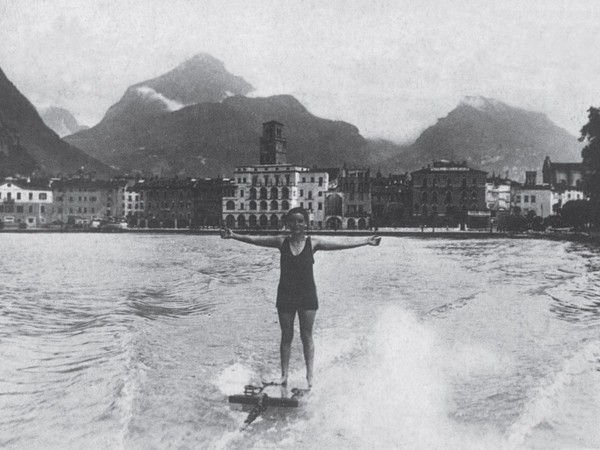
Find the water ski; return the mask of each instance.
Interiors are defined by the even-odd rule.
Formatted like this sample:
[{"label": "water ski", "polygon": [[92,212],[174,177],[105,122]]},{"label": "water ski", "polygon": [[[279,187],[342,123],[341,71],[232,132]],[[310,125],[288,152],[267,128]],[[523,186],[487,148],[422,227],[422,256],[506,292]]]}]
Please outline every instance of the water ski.
[{"label": "water ski", "polygon": [[271,383],[263,383],[262,386],[246,385],[243,394],[229,396],[227,400],[231,403],[254,406],[250,412],[242,428],[243,430],[258,417],[263,412],[270,406],[281,407],[298,407],[300,398],[306,395],[310,391],[305,389],[294,388],[288,391],[287,387]]}]

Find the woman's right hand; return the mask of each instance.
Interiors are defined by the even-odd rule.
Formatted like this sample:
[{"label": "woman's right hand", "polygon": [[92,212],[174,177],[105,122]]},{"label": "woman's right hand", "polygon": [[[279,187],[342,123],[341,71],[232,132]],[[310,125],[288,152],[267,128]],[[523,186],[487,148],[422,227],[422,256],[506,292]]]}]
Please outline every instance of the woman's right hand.
[{"label": "woman's right hand", "polygon": [[230,239],[233,237],[233,233],[231,229],[226,227],[221,229],[221,238],[224,239]]}]

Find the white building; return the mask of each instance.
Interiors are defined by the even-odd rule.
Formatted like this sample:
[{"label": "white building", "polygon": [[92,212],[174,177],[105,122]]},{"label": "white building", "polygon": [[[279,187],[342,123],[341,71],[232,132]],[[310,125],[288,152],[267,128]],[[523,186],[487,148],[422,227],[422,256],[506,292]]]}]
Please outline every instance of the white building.
[{"label": "white building", "polygon": [[491,178],[486,181],[486,205],[495,217],[498,213],[509,212],[511,205],[511,187],[513,182],[509,179]]},{"label": "white building", "polygon": [[526,216],[532,211],[538,216],[544,218],[554,214],[552,207],[553,203],[553,191],[549,185],[538,185],[534,186],[517,186],[514,190],[514,202],[513,206],[519,208],[522,215]]},{"label": "white building", "polygon": [[17,180],[10,178],[6,178],[0,185],[0,219],[5,227],[37,228],[43,226],[48,222],[52,212],[53,196],[51,188],[47,185],[39,183],[31,182],[31,180]]}]

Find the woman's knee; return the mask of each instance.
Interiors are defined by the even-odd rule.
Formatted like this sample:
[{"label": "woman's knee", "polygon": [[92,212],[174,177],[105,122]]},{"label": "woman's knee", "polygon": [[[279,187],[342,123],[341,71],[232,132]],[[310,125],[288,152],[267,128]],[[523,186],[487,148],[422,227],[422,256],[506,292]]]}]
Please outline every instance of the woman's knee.
[{"label": "woman's knee", "polygon": [[284,344],[291,344],[293,340],[294,335],[294,331],[292,327],[291,329],[282,329],[281,336],[281,343]]},{"label": "woman's knee", "polygon": [[300,331],[300,335],[303,345],[313,345],[313,342],[312,329],[306,330],[306,329]]}]

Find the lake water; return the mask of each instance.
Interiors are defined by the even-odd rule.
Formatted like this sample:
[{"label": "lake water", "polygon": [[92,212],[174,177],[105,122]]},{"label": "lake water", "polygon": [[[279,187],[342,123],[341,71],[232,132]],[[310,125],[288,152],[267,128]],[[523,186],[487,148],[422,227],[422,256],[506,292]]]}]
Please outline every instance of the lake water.
[{"label": "lake water", "polygon": [[[228,405],[226,395],[240,393],[245,383],[277,377],[279,332],[275,304],[279,252],[207,236],[107,234],[0,234],[0,362],[0,448],[161,448],[596,448],[600,445],[600,252],[597,246],[536,240],[467,240],[384,238],[381,246],[317,253],[315,269],[320,302],[315,328],[316,357],[315,386],[309,400],[293,411],[271,408],[245,432],[238,431],[248,413],[238,405]],[[301,345],[297,334],[293,344],[291,385],[305,386]]]}]

